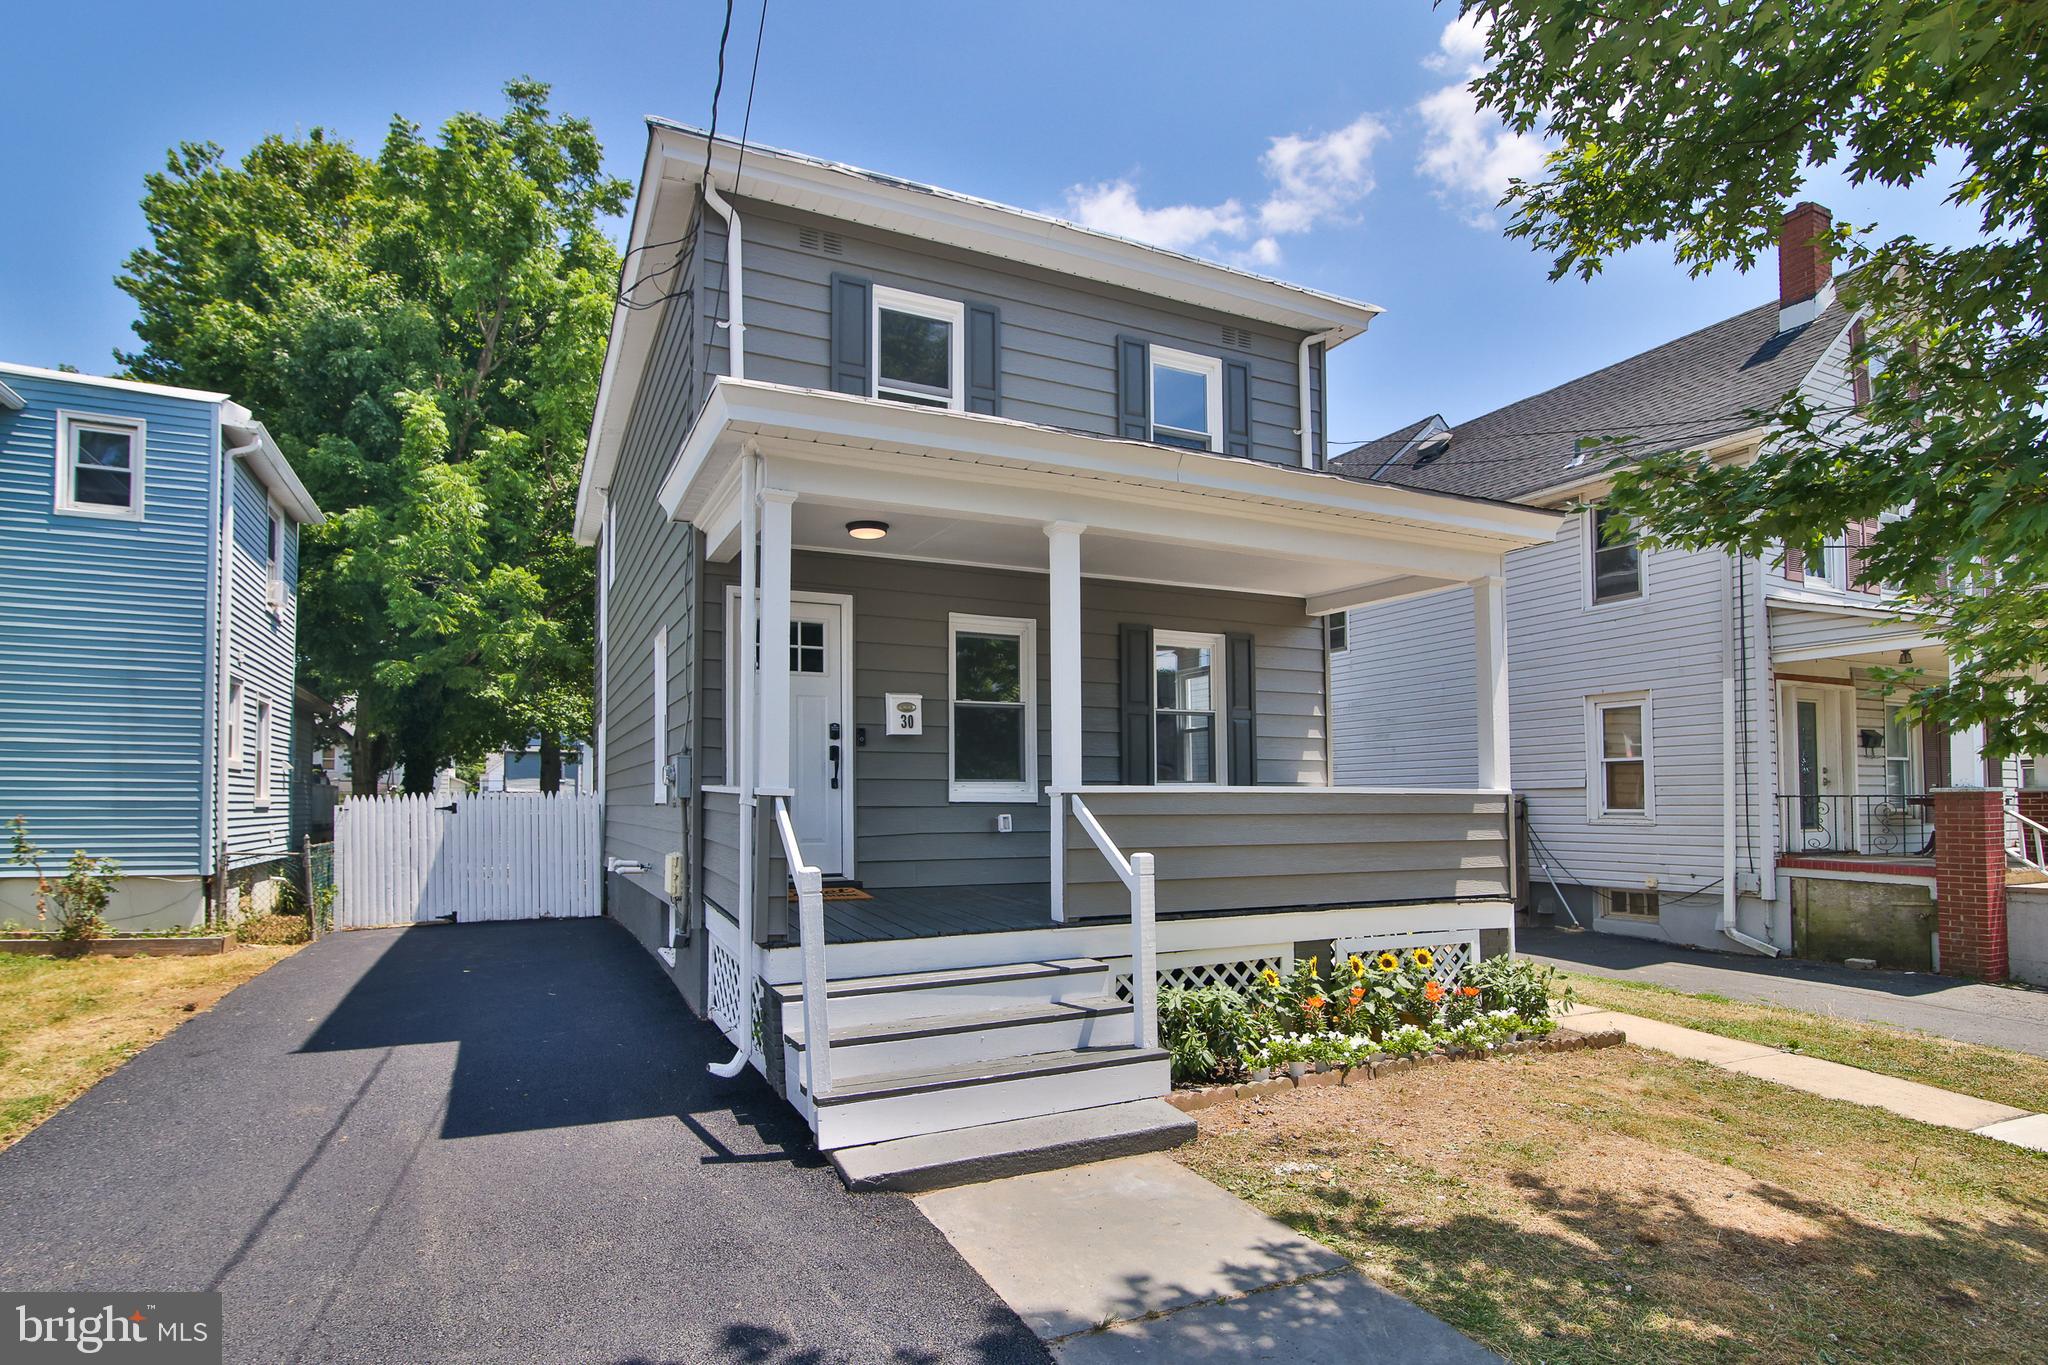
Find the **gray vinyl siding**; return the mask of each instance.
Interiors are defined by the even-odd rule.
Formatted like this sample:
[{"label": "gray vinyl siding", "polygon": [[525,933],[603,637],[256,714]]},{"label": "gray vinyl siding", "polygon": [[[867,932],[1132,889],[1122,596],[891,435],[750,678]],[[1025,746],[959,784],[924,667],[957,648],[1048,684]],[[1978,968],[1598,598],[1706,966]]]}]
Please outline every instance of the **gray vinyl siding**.
[{"label": "gray vinyl siding", "polygon": [[[232,463],[233,535],[230,551],[230,675],[242,683],[242,712],[226,721],[241,728],[241,763],[227,770],[227,840],[231,863],[241,864],[288,853],[293,744],[298,528],[289,518],[279,514],[284,597],[281,609],[273,613],[269,603],[268,531],[269,497],[245,464]],[[257,792],[258,701],[269,703],[271,720],[268,792]]]},{"label": "gray vinyl siding", "polygon": [[[869,744],[853,748],[857,877],[873,887],[1044,882],[1048,877],[1049,814],[1043,797],[1008,804],[948,801],[946,692],[949,614],[958,613],[1032,619],[1038,623],[1037,697],[1040,786],[1050,774],[1048,579],[1041,575],[872,557],[798,552],[793,563],[793,588],[853,597],[854,726],[867,728]],[[1315,786],[1324,782],[1325,714],[1320,628],[1293,600],[1086,579],[1082,588],[1084,781],[1118,782],[1118,625],[1143,622],[1157,629],[1251,634],[1255,649],[1258,783]],[[736,581],[736,565],[720,565],[705,571],[702,762],[705,782],[729,782],[723,758],[722,636],[711,623],[723,612],[723,585]],[[883,698],[889,692],[922,694],[926,700],[923,736],[883,738]],[[996,815],[1013,814],[1014,833],[995,833]]]},{"label": "gray vinyl siding", "polygon": [[1463,587],[1348,614],[1347,649],[1331,656],[1332,695],[1342,702],[1331,710],[1335,780],[1338,785],[1389,786],[1475,786],[1477,781],[1477,686],[1472,594]]},{"label": "gray vinyl siding", "polygon": [[[1912,629],[1907,623],[1819,608],[1809,609],[1772,605],[1769,616],[1770,645],[1774,652],[1802,651],[1823,648],[1838,650],[1844,654],[1863,652],[1873,648],[1871,637],[1878,634],[1893,634]],[[1874,598],[1865,597],[1850,604],[1867,607],[1875,604]]]},{"label": "gray vinyl siding", "polygon": [[[1117,335],[1131,335],[1188,352],[1247,362],[1251,375],[1253,453],[1258,460],[1299,465],[1297,348],[1301,337],[1271,328],[994,258],[743,200],[737,206],[744,233],[747,378],[795,386],[829,389],[829,281],[834,272],[859,275],[881,285],[947,299],[993,304],[1001,311],[1001,416],[1099,435],[1116,435],[1114,349]],[[723,287],[725,237],[715,222],[707,221],[704,237],[705,305],[723,319],[731,312]],[[707,331],[708,362],[714,374],[726,370],[726,331]],[[839,253],[803,247],[798,234],[806,227],[839,239]],[[1250,335],[1249,349],[1223,344],[1225,327]]]}]

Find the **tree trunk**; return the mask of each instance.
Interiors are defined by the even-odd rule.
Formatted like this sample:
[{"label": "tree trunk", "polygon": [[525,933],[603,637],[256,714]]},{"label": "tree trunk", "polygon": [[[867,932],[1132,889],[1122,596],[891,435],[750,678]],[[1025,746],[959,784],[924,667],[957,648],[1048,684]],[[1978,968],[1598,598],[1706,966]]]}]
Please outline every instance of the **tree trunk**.
[{"label": "tree trunk", "polygon": [[542,793],[552,795],[559,793],[562,775],[562,755],[561,738],[558,732],[548,731],[541,735],[539,787]]},{"label": "tree trunk", "polygon": [[349,740],[351,795],[375,796],[379,768],[375,740],[360,727]]},{"label": "tree trunk", "polygon": [[408,754],[403,761],[403,790],[408,795],[432,793],[439,764],[431,757],[416,756]]}]

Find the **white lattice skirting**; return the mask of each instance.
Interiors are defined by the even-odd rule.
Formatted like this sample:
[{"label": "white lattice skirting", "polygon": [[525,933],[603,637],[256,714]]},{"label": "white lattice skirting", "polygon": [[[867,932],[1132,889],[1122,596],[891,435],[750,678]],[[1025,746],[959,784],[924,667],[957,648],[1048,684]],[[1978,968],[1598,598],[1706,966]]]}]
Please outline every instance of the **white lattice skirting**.
[{"label": "white lattice skirting", "polygon": [[1480,948],[1477,930],[1461,930],[1448,935],[1444,931],[1420,932],[1339,939],[1333,944],[1333,951],[1340,960],[1353,954],[1369,959],[1379,952],[1391,950],[1404,954],[1415,948],[1428,948],[1436,963],[1431,976],[1446,986],[1456,985],[1461,979],[1466,968],[1480,959]]},{"label": "white lattice skirting", "polygon": [[[1244,991],[1261,971],[1269,969],[1284,973],[1292,969],[1292,949],[1278,944],[1265,947],[1232,950],[1226,955],[1200,951],[1162,954],[1159,959],[1158,981],[1161,988],[1175,987],[1194,988],[1221,985]],[[1131,1000],[1129,958],[1110,962],[1114,994],[1121,1000]]]},{"label": "white lattice skirting", "polygon": [[720,916],[714,912],[706,915],[708,955],[707,1007],[711,1020],[735,1046],[742,1046],[751,1030],[745,1028],[745,1013],[741,983],[741,963],[734,943],[726,935],[731,933]]}]

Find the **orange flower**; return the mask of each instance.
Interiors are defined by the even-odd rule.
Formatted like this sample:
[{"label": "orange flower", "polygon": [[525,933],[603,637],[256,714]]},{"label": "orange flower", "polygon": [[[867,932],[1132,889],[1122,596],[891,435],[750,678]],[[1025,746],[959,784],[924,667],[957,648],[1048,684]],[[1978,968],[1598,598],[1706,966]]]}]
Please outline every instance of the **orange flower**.
[{"label": "orange flower", "polygon": [[1438,1003],[1444,998],[1445,992],[1441,984],[1433,980],[1426,983],[1424,989],[1424,999],[1432,1005]]},{"label": "orange flower", "polygon": [[1325,997],[1318,995],[1312,995],[1303,1001],[1304,1008],[1312,1010],[1322,1008],[1326,1002]]},{"label": "orange flower", "polygon": [[1365,992],[1363,987],[1354,987],[1350,993],[1350,1003],[1354,1006],[1361,1002]]},{"label": "orange flower", "polygon": [[1472,986],[1461,986],[1458,993],[1466,998],[1478,997],[1481,993],[1480,989]]}]

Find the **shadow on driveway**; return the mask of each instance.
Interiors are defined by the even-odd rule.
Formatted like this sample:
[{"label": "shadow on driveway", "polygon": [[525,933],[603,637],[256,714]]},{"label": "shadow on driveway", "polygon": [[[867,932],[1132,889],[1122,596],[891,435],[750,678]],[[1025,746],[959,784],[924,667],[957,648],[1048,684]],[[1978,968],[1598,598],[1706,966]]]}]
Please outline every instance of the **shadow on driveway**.
[{"label": "shadow on driveway", "polygon": [[803,1122],[754,1076],[722,1082],[704,1070],[731,1050],[714,1029],[691,1016],[653,961],[611,920],[578,920],[337,934],[269,970],[129,1063],[0,1158],[0,1284],[12,1289],[220,1289],[226,1297],[227,1358],[234,1360],[1044,1361],[1044,1349],[905,1199],[849,1195],[811,1150]]}]

